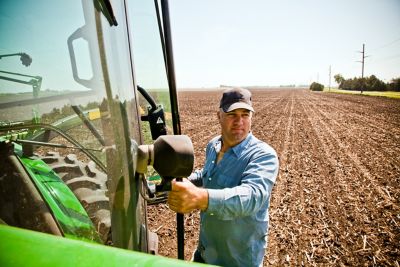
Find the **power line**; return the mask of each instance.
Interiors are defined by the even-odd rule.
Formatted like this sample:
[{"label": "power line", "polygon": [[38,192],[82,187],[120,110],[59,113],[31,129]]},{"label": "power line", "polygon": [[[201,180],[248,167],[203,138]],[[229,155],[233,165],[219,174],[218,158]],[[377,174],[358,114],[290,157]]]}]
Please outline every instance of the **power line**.
[{"label": "power line", "polygon": [[[372,52],[385,48],[394,44],[400,41],[400,37],[392,41],[386,43],[382,45],[375,48],[368,50],[371,52],[372,50]],[[396,55],[381,57],[376,58],[375,56],[374,62],[378,62],[390,60],[395,59],[399,57],[399,54],[396,54]]]},{"label": "power line", "polygon": [[374,62],[380,62],[385,61],[394,60],[400,57],[400,54],[395,54],[397,55],[388,56],[380,58],[379,58],[376,60],[375,58]]},{"label": "power line", "polygon": [[369,51],[374,51],[384,48],[393,44],[400,41],[400,37],[392,41],[382,45],[371,50]]}]

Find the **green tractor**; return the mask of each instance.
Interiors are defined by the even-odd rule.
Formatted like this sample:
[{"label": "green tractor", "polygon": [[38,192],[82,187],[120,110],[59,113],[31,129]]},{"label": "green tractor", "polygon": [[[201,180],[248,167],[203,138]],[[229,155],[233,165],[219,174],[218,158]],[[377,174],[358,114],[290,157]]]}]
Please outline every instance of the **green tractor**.
[{"label": "green tractor", "polygon": [[[133,266],[187,266],[187,262],[150,255],[157,254],[158,242],[157,235],[148,230],[146,206],[166,201],[171,179],[189,176],[193,168],[193,148],[189,137],[181,135],[170,32],[168,1],[114,0],[13,1],[7,0],[0,2],[0,266],[53,266],[57,265],[92,266]],[[183,259],[183,215],[178,215],[178,256]]]}]

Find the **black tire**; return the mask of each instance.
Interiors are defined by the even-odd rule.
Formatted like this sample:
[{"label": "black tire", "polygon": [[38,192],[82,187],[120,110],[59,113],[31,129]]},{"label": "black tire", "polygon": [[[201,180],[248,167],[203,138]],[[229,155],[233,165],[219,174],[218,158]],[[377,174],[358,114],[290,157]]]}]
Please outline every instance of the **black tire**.
[{"label": "black tire", "polygon": [[109,199],[107,196],[107,175],[97,169],[94,162],[84,163],[78,160],[75,154],[70,154],[64,157],[60,156],[58,152],[48,152],[45,156],[41,156],[41,158],[53,171],[57,173],[62,180],[66,183],[85,209],[104,243],[110,243],[111,220],[110,216]]}]

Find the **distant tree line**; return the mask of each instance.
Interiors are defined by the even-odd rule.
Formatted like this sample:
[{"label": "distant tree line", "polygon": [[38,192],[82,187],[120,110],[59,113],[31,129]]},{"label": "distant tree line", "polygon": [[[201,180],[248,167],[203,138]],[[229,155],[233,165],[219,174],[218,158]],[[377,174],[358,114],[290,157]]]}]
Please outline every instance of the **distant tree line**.
[{"label": "distant tree line", "polygon": [[336,74],[334,77],[335,81],[339,84],[339,89],[347,90],[366,91],[400,91],[400,77],[393,79],[388,84],[379,79],[374,75],[368,77],[362,78],[353,77],[355,78],[346,79],[340,74]]},{"label": "distant tree line", "polygon": [[310,90],[313,91],[323,91],[324,87],[325,86],[321,84],[316,82],[313,82],[310,86]]}]

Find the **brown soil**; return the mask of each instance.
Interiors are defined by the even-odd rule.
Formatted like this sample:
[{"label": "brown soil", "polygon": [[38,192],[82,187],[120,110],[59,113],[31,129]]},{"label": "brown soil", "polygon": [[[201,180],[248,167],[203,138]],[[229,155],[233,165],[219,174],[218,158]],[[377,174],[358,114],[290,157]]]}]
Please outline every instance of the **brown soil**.
[{"label": "brown soil", "polygon": [[[400,258],[400,100],[373,97],[314,92],[306,90],[270,90],[253,90],[253,101],[256,111],[253,121],[253,133],[276,149],[280,159],[280,172],[271,198],[269,244],[263,266],[301,265],[312,266],[399,266]],[[204,150],[208,140],[219,133],[219,126],[216,117],[220,92],[193,92],[179,92],[179,98],[182,132],[191,137],[195,148],[195,168],[201,168],[204,158]],[[175,215],[165,204],[149,207],[149,220],[151,230],[157,232],[160,239],[159,254],[175,258],[177,254]],[[189,260],[197,242],[199,226],[199,212],[185,215],[185,259]]]}]

